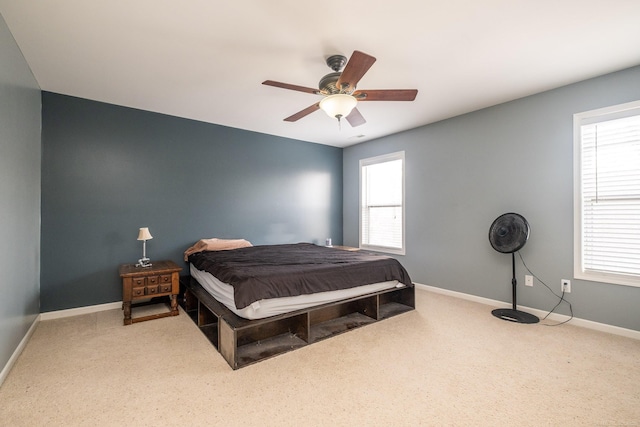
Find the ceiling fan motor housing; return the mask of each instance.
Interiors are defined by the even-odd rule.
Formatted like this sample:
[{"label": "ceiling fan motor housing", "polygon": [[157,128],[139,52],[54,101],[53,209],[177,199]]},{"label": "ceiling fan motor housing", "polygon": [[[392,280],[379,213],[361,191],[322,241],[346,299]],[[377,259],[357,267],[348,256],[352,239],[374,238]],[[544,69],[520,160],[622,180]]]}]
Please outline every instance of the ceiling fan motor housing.
[{"label": "ceiling fan motor housing", "polygon": [[336,94],[340,93],[340,91],[336,84],[341,74],[340,72],[336,72],[325,75],[320,81],[319,84],[319,88],[322,93],[329,95]]},{"label": "ceiling fan motor housing", "polygon": [[333,55],[326,58],[326,63],[334,72],[326,75],[319,81],[319,89],[323,94],[330,95],[342,93],[350,95],[355,89],[355,86],[348,91],[342,90],[336,85],[341,75],[341,71],[347,63],[347,58],[342,55]]}]

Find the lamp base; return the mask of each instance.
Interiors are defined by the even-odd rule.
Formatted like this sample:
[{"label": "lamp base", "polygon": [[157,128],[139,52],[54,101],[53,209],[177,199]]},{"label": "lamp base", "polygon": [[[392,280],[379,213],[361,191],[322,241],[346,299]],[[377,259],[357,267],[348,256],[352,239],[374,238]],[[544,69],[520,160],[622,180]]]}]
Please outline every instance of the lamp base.
[{"label": "lamp base", "polygon": [[142,258],[138,260],[138,263],[134,266],[139,267],[147,268],[145,267],[151,267],[152,265],[149,258]]}]

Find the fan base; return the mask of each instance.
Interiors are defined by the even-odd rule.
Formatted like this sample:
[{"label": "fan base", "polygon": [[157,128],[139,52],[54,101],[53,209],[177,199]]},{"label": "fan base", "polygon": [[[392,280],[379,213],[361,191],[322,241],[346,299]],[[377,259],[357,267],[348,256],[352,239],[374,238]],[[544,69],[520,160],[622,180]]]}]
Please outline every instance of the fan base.
[{"label": "fan base", "polygon": [[509,309],[496,309],[492,311],[493,315],[504,320],[518,323],[531,324],[538,323],[540,319],[536,316],[519,310]]}]

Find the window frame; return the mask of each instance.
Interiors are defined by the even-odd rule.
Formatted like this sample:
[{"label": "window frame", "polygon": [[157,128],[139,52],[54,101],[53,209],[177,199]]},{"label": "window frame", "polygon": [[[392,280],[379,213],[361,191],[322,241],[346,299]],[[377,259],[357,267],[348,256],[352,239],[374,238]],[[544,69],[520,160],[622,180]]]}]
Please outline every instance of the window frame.
[{"label": "window frame", "polygon": [[620,118],[640,115],[640,101],[626,103],[612,106],[574,114],[574,157],[573,161],[574,167],[574,278],[583,280],[628,286],[640,287],[640,276],[586,270],[583,263],[583,188],[582,157],[582,126],[598,123]]},{"label": "window frame", "polygon": [[[405,179],[406,163],[404,150],[396,152],[367,158],[359,160],[359,216],[358,220],[359,226],[359,248],[372,251],[381,252],[398,255],[406,255],[406,201],[405,192],[406,184]],[[401,189],[402,196],[401,207],[402,213],[401,248],[396,248],[387,246],[373,245],[363,243],[363,212],[365,207],[363,197],[363,176],[364,168],[368,166],[392,161],[401,160],[402,168],[402,175],[401,179],[402,191]]]}]

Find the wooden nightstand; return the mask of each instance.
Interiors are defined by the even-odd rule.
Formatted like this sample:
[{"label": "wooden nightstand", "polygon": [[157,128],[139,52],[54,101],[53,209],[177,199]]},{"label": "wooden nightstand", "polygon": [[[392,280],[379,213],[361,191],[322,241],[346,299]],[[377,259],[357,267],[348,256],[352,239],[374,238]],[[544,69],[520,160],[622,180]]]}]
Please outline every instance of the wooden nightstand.
[{"label": "wooden nightstand", "polygon": [[[123,295],[124,324],[129,325],[133,323],[164,317],[178,315],[177,298],[179,291],[179,272],[183,269],[172,261],[154,261],[152,267],[136,267],[135,264],[124,264],[119,267],[119,274],[122,279]],[[136,318],[132,318],[131,314],[132,306],[132,302],[151,299],[165,296],[169,297],[170,303],[169,305],[170,311]],[[138,305],[146,305],[155,301],[149,301],[133,305],[134,307]]]}]

